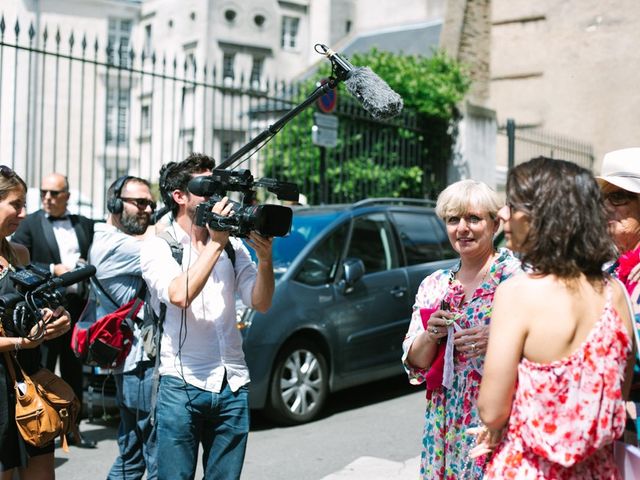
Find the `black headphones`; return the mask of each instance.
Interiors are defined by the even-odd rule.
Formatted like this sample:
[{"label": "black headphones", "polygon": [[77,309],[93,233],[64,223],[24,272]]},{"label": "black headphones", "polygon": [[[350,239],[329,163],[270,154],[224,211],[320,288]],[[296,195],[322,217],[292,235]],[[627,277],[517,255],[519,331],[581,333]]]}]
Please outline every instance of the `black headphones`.
[{"label": "black headphones", "polygon": [[122,213],[124,206],[123,202],[121,198],[121,191],[125,183],[130,179],[135,177],[126,175],[117,179],[113,186],[113,194],[108,199],[107,204],[107,208],[110,213],[117,214]]},{"label": "black headphones", "polygon": [[162,171],[159,180],[159,189],[161,197],[165,206],[170,207],[173,201],[172,197],[171,192],[168,191],[168,184],[167,186],[168,176],[172,173],[173,167],[175,164],[174,162],[170,162],[165,165],[164,171]]}]

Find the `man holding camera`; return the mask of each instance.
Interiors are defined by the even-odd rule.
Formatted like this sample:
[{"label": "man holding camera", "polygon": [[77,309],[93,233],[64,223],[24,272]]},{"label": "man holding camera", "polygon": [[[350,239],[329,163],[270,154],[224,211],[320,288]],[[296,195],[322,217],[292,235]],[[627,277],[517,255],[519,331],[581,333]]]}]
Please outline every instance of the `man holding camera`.
[{"label": "man holding camera", "polygon": [[[105,223],[96,224],[93,244],[89,253],[90,263],[96,267],[94,293],[97,298],[96,318],[100,318],[124,305],[136,296],[144,297],[140,263],[140,254],[145,236],[155,234],[155,229],[150,223],[155,206],[148,182],[141,178],[127,175],[116,180],[107,190],[107,207],[110,213]],[[118,437],[119,454],[111,468],[108,480],[141,480],[146,472],[149,480],[156,480],[156,444],[155,431],[151,419],[151,404],[154,363],[145,352],[141,340],[141,315],[145,310],[141,309],[134,324],[132,347],[123,365],[115,369],[116,396],[120,414]]]},{"label": "man holding camera", "polygon": [[[68,205],[70,194],[67,178],[59,173],[54,173],[42,178],[40,196],[42,203],[42,209],[28,215],[12,237],[12,241],[26,246],[30,253],[31,263],[50,271],[52,275],[59,276],[76,268],[77,264],[85,262],[93,237],[93,220],[80,215],[69,214]],[[70,385],[82,405],[83,397],[83,380],[82,363],[74,354],[70,346],[71,330],[65,334],[52,340],[48,340],[41,344],[42,362],[49,370],[54,371],[59,357],[61,377]],[[85,282],[67,287],[64,301],[71,317],[72,327],[77,321],[86,303],[87,291]],[[71,436],[69,442],[78,446],[93,448],[96,444],[81,438],[77,439]]]},{"label": "man holding camera", "polygon": [[[151,302],[156,312],[160,312],[160,302],[167,306],[160,352],[160,383],[156,408],[158,448],[158,479],[176,480],[192,478],[195,472],[199,446],[202,442],[205,476],[208,480],[240,478],[249,428],[248,390],[249,374],[244,358],[241,335],[236,326],[236,295],[248,306],[262,312],[270,307],[274,289],[272,258],[272,240],[251,232],[246,242],[256,251],[258,266],[254,264],[241,240],[229,237],[229,232],[215,230],[195,223],[196,207],[207,199],[188,192],[187,184],[195,176],[210,175],[215,161],[205,155],[191,154],[185,161],[164,165],[160,173],[160,191],[164,202],[171,209],[173,220],[165,230],[182,251],[181,265],[174,259],[169,242],[161,237],[146,239],[141,255],[142,274],[152,296]],[[227,217],[232,214],[231,205],[226,197],[216,201],[211,211]],[[229,253],[228,243],[234,251]]]}]

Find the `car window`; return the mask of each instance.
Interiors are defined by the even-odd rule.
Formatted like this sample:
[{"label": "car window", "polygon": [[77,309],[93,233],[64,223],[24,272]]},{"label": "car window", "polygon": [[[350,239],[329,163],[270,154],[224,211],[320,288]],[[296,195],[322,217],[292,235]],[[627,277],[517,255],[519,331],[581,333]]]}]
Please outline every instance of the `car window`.
[{"label": "car window", "polygon": [[304,261],[300,271],[296,275],[295,280],[308,285],[315,286],[322,285],[333,281],[336,274],[343,249],[346,242],[347,234],[347,224],[343,224],[315,247],[307,256]]},{"label": "car window", "polygon": [[449,242],[446,233],[435,214],[428,212],[424,213],[418,212],[392,212],[392,217],[397,227],[407,260],[407,265],[412,265],[427,262],[440,260],[446,257],[443,248],[450,250]]},{"label": "car window", "polygon": [[384,214],[380,213],[358,217],[354,219],[352,234],[347,256],[361,259],[364,264],[366,274],[398,268],[398,255],[393,243],[393,238],[391,228]]}]

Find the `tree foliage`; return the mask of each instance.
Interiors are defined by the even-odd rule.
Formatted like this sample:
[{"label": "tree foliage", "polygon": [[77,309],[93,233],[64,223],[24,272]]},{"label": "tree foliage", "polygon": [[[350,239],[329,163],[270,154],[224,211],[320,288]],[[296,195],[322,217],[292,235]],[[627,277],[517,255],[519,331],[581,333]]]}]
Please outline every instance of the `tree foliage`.
[{"label": "tree foliage", "polygon": [[[385,123],[372,120],[340,85],[338,107],[336,111],[340,124],[337,147],[324,151],[312,143],[311,134],[314,108],[307,109],[286,126],[266,150],[266,174],[299,184],[311,203],[330,202],[348,202],[374,196],[423,198],[440,186],[453,141],[451,127],[457,116],[456,106],[464,97],[470,82],[461,65],[440,51],[429,58],[411,55],[398,55],[373,49],[370,53],[353,55],[353,65],[367,65],[404,99],[405,110],[399,117]],[[330,76],[329,63],[321,67],[314,78],[300,84],[293,96],[293,105],[300,103],[314,90],[317,79]]]}]

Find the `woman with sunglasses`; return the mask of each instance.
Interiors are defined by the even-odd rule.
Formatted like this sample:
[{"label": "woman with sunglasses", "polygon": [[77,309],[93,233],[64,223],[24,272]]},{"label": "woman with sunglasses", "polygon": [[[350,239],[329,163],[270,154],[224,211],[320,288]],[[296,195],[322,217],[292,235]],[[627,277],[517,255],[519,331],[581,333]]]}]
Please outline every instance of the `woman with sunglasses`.
[{"label": "woman with sunglasses", "polygon": [[[70,329],[70,320],[67,312],[61,306],[54,312],[48,309],[43,309],[43,320],[47,321],[53,318],[43,329],[38,324],[28,333],[21,332],[13,325],[13,321],[2,313],[2,334],[0,338],[0,479],[5,480],[12,480],[16,468],[20,479],[27,480],[32,478],[46,480],[54,478],[54,441],[45,447],[37,448],[25,443],[18,432],[15,422],[15,392],[13,382],[7,368],[5,352],[15,355],[18,361],[28,375],[40,369],[40,351],[39,346],[42,341],[59,337]],[[29,263],[29,252],[24,246],[10,243],[6,238],[14,233],[21,221],[25,218],[26,184],[11,168],[1,165],[0,170],[0,297],[16,291],[9,275],[15,268]]]},{"label": "woman with sunglasses", "polygon": [[411,322],[403,344],[403,362],[412,384],[426,383],[427,397],[421,466],[421,479],[477,479],[482,477],[483,467],[470,459],[468,454],[474,443],[474,438],[466,433],[466,429],[479,421],[476,402],[486,347],[494,291],[497,285],[520,269],[519,261],[505,248],[496,253],[493,246],[493,238],[499,226],[497,215],[500,203],[496,193],[485,184],[471,180],[464,180],[448,186],[437,198],[436,214],[444,220],[450,243],[460,256],[460,262],[453,269],[439,270],[430,275],[422,282],[417,293]]},{"label": "woman with sunglasses", "polygon": [[590,172],[570,162],[539,157],[514,167],[509,173],[506,192],[509,206],[500,210],[508,248],[520,253],[525,273],[503,283],[497,288],[478,406],[484,426],[479,429],[479,448],[474,454],[488,453],[498,443],[486,471],[486,479],[602,479],[620,479],[613,456],[613,443],[623,432],[625,420],[623,392],[627,391],[633,358],[633,334],[631,317],[623,286],[603,271],[603,266],[613,258],[614,250],[606,231],[606,215],[597,183]]},{"label": "woman with sunglasses", "polygon": [[[631,298],[636,317],[636,322],[640,322],[640,285],[638,281],[640,266],[640,148],[627,148],[607,153],[604,157],[601,169],[601,175],[597,179],[604,198],[607,211],[609,233],[616,246],[619,256],[610,270],[624,283]],[[636,363],[635,373],[627,407],[629,419],[629,440],[636,444],[640,443],[640,419],[638,414],[640,410],[640,365]]]}]

